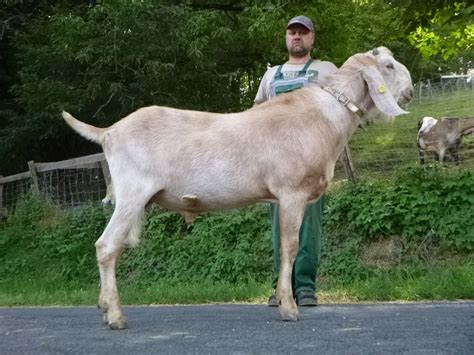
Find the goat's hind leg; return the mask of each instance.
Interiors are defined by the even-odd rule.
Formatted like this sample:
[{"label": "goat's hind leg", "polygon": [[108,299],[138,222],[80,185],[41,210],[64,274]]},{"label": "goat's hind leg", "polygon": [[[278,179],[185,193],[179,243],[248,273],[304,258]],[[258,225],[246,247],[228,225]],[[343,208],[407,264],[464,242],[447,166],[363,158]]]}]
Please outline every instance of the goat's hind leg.
[{"label": "goat's hind leg", "polygon": [[125,204],[118,202],[116,206],[113,214],[106,228],[101,236],[95,244],[101,282],[99,302],[99,308],[103,311],[104,321],[113,329],[122,329],[126,327],[126,322],[121,308],[116,281],[116,268],[118,260],[127,242],[130,233],[141,221],[144,209],[144,204],[141,205],[136,203],[130,204]]},{"label": "goat's hind leg", "polygon": [[297,197],[295,194],[279,200],[280,208],[280,272],[278,277],[277,292],[277,297],[280,302],[279,310],[283,321],[296,321],[298,318],[298,309],[294,299],[292,288],[292,271],[295,258],[299,248],[299,232],[302,222],[306,205],[306,198],[302,197]]}]

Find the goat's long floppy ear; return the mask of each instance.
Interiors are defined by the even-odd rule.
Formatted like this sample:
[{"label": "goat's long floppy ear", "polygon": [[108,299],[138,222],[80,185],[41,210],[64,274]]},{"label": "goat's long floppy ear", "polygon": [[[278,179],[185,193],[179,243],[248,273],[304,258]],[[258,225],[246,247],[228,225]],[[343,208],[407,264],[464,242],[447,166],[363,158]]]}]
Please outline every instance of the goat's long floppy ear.
[{"label": "goat's long floppy ear", "polygon": [[383,78],[378,69],[372,66],[368,66],[362,71],[362,75],[368,86],[370,95],[375,104],[380,111],[389,116],[396,116],[408,113],[408,112],[399,107],[395,99],[390,91],[387,86]]}]

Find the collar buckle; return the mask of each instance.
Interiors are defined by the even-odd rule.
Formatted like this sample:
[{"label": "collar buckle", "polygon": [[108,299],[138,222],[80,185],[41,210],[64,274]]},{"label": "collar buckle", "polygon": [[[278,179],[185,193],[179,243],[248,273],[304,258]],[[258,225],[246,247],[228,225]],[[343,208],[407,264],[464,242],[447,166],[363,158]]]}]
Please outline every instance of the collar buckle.
[{"label": "collar buckle", "polygon": [[361,110],[353,103],[351,101],[347,96],[340,92],[330,87],[322,87],[322,89],[331,94],[340,104],[344,106],[350,111],[359,116],[363,114],[362,110]]},{"label": "collar buckle", "polygon": [[336,98],[342,105],[347,106],[349,104],[350,100],[349,98],[342,93],[339,93],[337,97]]}]

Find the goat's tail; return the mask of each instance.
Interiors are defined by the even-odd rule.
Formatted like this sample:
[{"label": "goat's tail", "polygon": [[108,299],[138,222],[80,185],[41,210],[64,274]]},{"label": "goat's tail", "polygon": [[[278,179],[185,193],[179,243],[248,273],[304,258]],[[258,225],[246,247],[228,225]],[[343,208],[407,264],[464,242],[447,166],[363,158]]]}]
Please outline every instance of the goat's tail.
[{"label": "goat's tail", "polygon": [[73,128],[77,132],[84,137],[96,143],[101,144],[101,139],[103,135],[107,128],[99,128],[82,122],[73,117],[72,115],[67,112],[63,111],[62,115],[67,124]]}]

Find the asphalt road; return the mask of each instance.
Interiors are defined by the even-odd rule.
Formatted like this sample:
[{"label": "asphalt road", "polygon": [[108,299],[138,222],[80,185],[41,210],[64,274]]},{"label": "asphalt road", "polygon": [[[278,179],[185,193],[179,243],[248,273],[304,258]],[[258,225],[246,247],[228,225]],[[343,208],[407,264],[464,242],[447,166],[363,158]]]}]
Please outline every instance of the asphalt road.
[{"label": "asphalt road", "polygon": [[216,305],[140,307],[125,307],[129,328],[114,332],[101,323],[101,315],[98,309],[90,307],[52,308],[0,308],[0,354],[130,354],[155,353],[258,354],[262,353],[381,354],[399,353],[418,354],[474,354],[474,302],[448,302],[442,303],[338,305],[323,305],[316,308],[301,308],[299,322],[281,322],[277,309],[259,305],[244,305],[240,304]]}]

